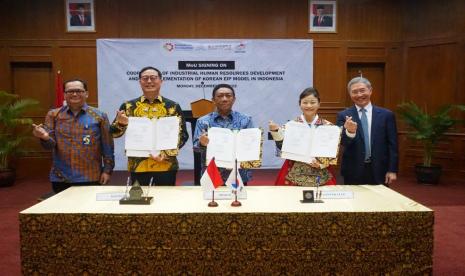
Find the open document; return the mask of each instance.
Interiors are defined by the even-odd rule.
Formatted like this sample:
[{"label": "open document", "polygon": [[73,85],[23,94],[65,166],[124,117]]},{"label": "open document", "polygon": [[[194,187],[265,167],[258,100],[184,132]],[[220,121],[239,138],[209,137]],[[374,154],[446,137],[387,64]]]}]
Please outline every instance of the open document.
[{"label": "open document", "polygon": [[215,161],[218,167],[229,168],[233,168],[235,160],[239,162],[260,160],[260,152],[262,132],[259,128],[253,128],[237,130],[232,130],[224,128],[213,127],[208,129],[208,134],[209,142],[207,148],[207,163],[215,156]]},{"label": "open document", "polygon": [[322,125],[315,128],[312,128],[305,124],[299,122],[291,121],[286,123],[281,157],[287,159],[307,163],[311,163],[315,157],[323,157],[336,158],[340,141],[341,133],[341,128],[334,125]]},{"label": "open document", "polygon": [[135,157],[149,157],[150,154],[157,156],[161,150],[176,149],[178,145],[179,135],[179,117],[175,116],[168,117],[163,117],[156,119],[151,119],[144,117],[129,117],[128,126],[125,135],[125,144],[126,156]]}]

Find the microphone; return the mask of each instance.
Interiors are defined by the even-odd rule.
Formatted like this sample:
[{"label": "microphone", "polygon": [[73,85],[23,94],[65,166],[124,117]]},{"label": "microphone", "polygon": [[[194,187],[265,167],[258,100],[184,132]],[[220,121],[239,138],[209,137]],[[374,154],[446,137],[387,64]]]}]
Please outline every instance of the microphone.
[{"label": "microphone", "polygon": [[201,82],[203,93],[203,97],[205,100],[205,86],[203,81]]},{"label": "microphone", "polygon": [[129,198],[128,194],[130,183],[131,185],[131,178],[129,175],[127,179],[125,194],[124,197],[124,199],[128,199]]},{"label": "microphone", "polygon": [[317,185],[315,198],[318,199],[320,199],[321,195],[321,191],[319,191],[320,182],[320,178],[319,174],[316,178],[316,185]]}]

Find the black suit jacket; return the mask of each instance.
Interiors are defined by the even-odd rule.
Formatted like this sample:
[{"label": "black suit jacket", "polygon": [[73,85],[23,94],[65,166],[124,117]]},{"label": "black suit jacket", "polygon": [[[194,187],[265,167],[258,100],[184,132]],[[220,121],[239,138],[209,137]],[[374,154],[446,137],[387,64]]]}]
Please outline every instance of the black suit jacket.
[{"label": "black suit jacket", "polygon": [[[398,153],[397,130],[395,116],[392,111],[382,108],[373,105],[372,116],[371,134],[370,138],[372,167],[375,181],[380,184],[384,183],[386,172],[398,172]],[[337,116],[337,125],[343,126],[345,121],[345,116],[351,116],[353,121],[357,122],[358,125],[355,139],[348,137],[344,129],[342,135],[342,144],[344,148],[341,167],[341,173],[344,178],[345,182],[364,184],[360,182],[363,174],[365,154],[365,142],[360,120],[356,107],[353,106],[343,111],[339,112]]]},{"label": "black suit jacket", "polygon": [[322,21],[320,25],[318,23],[319,20],[319,16],[315,16],[313,20],[313,26],[318,27],[332,27],[333,23],[332,16],[326,15],[324,15]]},{"label": "black suit jacket", "polygon": [[76,15],[72,15],[70,19],[70,26],[91,26],[91,17],[89,15],[85,15],[84,18],[84,22],[81,22],[79,15],[75,14]]}]

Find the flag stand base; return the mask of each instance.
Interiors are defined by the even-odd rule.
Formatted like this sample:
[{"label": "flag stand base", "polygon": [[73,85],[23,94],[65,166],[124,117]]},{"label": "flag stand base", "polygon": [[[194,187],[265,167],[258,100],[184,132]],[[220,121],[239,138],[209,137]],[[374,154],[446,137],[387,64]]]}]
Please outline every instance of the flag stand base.
[{"label": "flag stand base", "polygon": [[208,207],[218,207],[218,203],[216,201],[212,201],[208,203]]},{"label": "flag stand base", "polygon": [[232,207],[238,207],[242,205],[240,201],[235,200],[235,202],[234,200],[231,204]]}]

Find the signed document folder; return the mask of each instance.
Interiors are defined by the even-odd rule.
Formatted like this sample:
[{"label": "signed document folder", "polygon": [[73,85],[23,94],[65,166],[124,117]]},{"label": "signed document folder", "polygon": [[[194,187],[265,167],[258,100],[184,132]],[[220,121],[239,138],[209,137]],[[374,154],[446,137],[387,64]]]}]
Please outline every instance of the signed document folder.
[{"label": "signed document folder", "polygon": [[214,157],[218,167],[229,168],[234,168],[234,163],[236,159],[239,162],[260,160],[260,152],[262,131],[258,128],[252,128],[237,130],[232,130],[224,128],[211,127],[208,131],[209,142],[207,148],[207,162]]},{"label": "signed document folder", "polygon": [[316,127],[310,127],[303,123],[292,121],[286,123],[281,157],[287,159],[308,163],[310,163],[316,157],[323,157],[336,158],[340,141],[341,133],[341,128],[334,125],[323,125]]},{"label": "signed document folder", "polygon": [[180,125],[179,127],[180,118],[175,116],[171,116],[169,117],[163,117],[156,119],[151,119],[144,117],[129,117],[129,121],[125,136],[125,144],[126,156],[135,157],[149,157],[149,154],[158,155],[161,150],[177,149],[178,143]]}]

